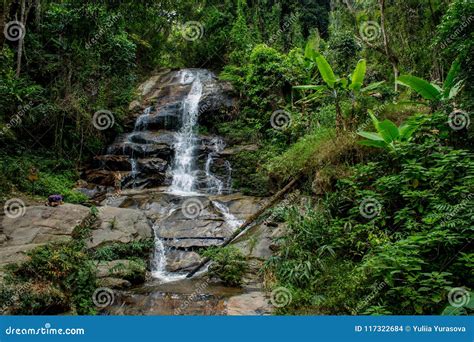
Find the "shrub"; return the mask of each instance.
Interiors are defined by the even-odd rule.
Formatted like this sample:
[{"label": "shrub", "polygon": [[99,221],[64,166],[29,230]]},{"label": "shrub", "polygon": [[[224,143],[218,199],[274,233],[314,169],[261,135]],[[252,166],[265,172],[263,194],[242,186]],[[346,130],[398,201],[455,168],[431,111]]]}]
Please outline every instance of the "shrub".
[{"label": "shrub", "polygon": [[209,268],[209,275],[220,278],[226,285],[233,286],[239,286],[242,282],[242,278],[246,271],[247,267],[245,257],[240,250],[233,246],[228,246],[223,248],[218,248],[218,247],[206,250],[203,254],[205,257],[209,257],[213,262]]}]

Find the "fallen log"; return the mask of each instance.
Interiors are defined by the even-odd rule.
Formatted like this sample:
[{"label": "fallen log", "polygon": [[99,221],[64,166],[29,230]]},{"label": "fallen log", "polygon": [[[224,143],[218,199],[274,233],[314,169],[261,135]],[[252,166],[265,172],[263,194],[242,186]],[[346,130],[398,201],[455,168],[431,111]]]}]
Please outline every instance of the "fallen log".
[{"label": "fallen log", "polygon": [[[245,221],[223,244],[219,245],[219,248],[224,247],[228,245],[238,236],[246,229],[264,213],[283,197],[288,191],[292,189],[295,184],[296,184],[300,177],[297,177],[291,181],[282,189],[270,198],[269,202],[265,205],[259,210]],[[187,274],[187,278],[191,277],[196,273],[211,260],[208,256],[204,260],[191,271]]]}]

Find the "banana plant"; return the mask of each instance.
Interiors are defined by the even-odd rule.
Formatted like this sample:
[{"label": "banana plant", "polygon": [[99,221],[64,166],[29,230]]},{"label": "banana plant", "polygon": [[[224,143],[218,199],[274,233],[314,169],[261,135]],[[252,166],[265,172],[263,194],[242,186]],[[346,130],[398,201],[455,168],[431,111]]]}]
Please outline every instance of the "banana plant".
[{"label": "banana plant", "polygon": [[398,127],[391,121],[387,119],[380,122],[375,116],[372,111],[368,111],[377,132],[369,132],[361,131],[357,134],[367,139],[365,140],[359,141],[359,144],[372,147],[385,148],[394,151],[397,142],[408,141],[411,137],[418,127],[418,125],[411,123],[406,123]]},{"label": "banana plant", "polygon": [[[330,96],[334,99],[334,103],[336,108],[336,126],[339,130],[342,126],[346,130],[347,126],[340,104],[341,101],[345,95],[350,94],[353,100],[357,94],[369,92],[380,86],[385,81],[373,83],[363,88],[366,71],[366,59],[359,60],[350,78],[350,82],[347,78],[337,76],[328,62],[320,53],[315,50],[311,43],[307,43],[305,51],[305,57],[316,65],[325,84],[321,85],[308,85],[294,86],[293,89],[306,90],[314,90],[315,92],[304,99],[305,104],[325,96]],[[354,112],[355,101],[352,101],[352,111]]]},{"label": "banana plant", "polygon": [[397,83],[412,89],[420,95],[426,100],[430,101],[433,109],[434,109],[441,103],[450,101],[455,98],[463,87],[463,80],[455,82],[461,68],[459,59],[456,59],[452,64],[442,88],[436,84],[427,81],[418,77],[410,75],[402,75],[398,78]]}]

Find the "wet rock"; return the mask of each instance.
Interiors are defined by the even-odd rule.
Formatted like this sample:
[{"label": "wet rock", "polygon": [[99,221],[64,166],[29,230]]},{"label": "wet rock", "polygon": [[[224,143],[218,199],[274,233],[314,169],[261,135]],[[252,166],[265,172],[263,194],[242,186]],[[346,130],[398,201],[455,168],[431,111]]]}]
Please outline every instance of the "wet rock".
[{"label": "wet rock", "polygon": [[157,157],[153,158],[142,158],[138,159],[137,164],[138,169],[140,173],[144,173],[147,174],[160,172],[162,173],[166,171],[168,164],[169,163],[165,160]]},{"label": "wet rock", "polygon": [[190,271],[194,267],[198,265],[202,259],[198,253],[194,252],[189,252],[178,250],[171,250],[166,256],[167,260],[166,271],[171,272],[186,271]]},{"label": "wet rock", "polygon": [[255,291],[231,297],[227,300],[226,305],[226,311],[227,315],[269,315],[272,311],[272,307],[269,303],[269,300],[265,296],[263,292]]},{"label": "wet rock", "polygon": [[130,171],[131,167],[130,158],[124,155],[103,155],[94,157],[93,168],[105,168],[106,170],[117,171]]}]

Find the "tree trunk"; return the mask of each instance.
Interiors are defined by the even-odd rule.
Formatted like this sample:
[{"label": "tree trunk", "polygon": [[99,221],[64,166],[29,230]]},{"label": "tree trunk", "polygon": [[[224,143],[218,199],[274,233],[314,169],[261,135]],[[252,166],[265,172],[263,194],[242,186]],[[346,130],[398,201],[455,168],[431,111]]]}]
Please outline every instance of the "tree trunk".
[{"label": "tree trunk", "polygon": [[[22,37],[18,42],[17,60],[16,77],[20,77],[19,76],[21,72],[21,62],[23,54],[23,50],[24,40]],[[20,19],[19,21],[26,27],[26,15],[25,17],[26,11],[26,0],[21,0]]]},{"label": "tree trunk", "polygon": [[379,0],[379,4],[381,20],[381,31],[383,38],[384,47],[385,53],[390,63],[391,63],[394,75],[394,85],[395,91],[398,91],[398,87],[397,80],[399,75],[398,60],[390,46],[389,40],[386,32],[385,25],[385,0]]}]

